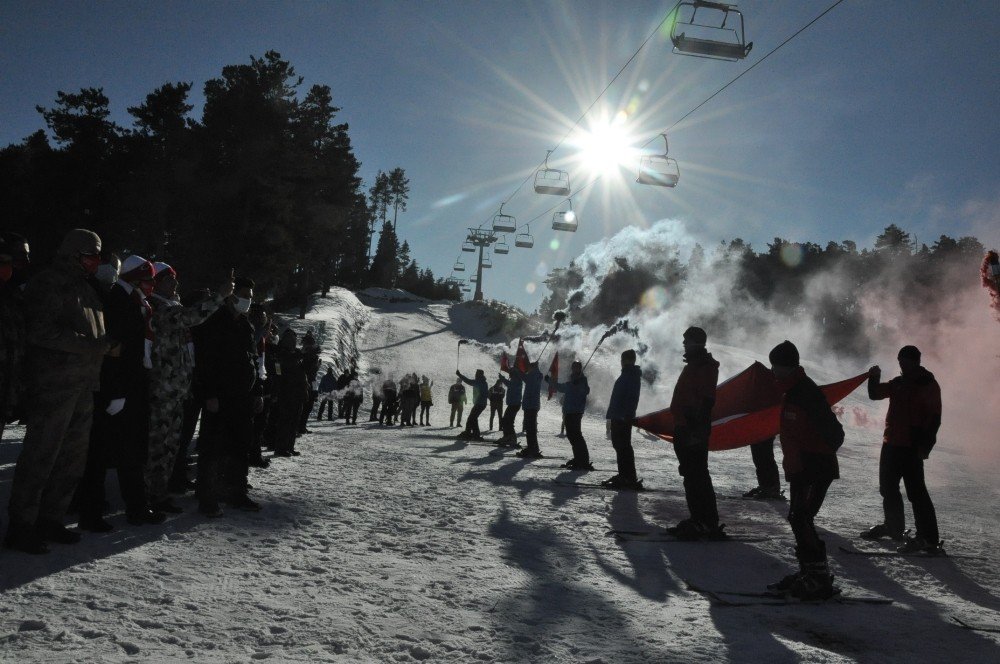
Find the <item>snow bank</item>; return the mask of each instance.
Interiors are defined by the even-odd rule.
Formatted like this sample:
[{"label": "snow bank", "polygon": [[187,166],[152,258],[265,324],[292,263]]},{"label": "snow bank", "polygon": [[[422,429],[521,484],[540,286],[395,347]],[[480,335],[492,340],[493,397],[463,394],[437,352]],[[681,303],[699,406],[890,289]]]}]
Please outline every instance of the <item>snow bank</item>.
[{"label": "snow bank", "polygon": [[333,286],[326,297],[317,297],[313,299],[311,307],[304,320],[290,314],[278,315],[279,327],[291,327],[297,334],[301,344],[301,338],[308,330],[312,330],[321,348],[322,374],[328,365],[334,366],[334,373],[338,375],[355,367],[360,359],[357,341],[360,332],[369,321],[369,311],[351,291]]}]

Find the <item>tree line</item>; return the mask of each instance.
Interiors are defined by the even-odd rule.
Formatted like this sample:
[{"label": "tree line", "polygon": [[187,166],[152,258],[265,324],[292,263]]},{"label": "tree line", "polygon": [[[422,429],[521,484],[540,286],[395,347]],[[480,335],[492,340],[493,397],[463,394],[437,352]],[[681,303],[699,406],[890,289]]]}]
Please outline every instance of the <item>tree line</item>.
[{"label": "tree line", "polygon": [[[47,127],[0,151],[0,204],[7,228],[28,236],[34,256],[42,262],[52,255],[65,232],[77,226],[92,229],[102,237],[105,247],[123,255],[135,253],[176,266],[186,287],[213,286],[229,267],[256,280],[259,293],[292,300],[337,285],[352,288],[375,286],[414,288],[426,297],[460,299],[459,289],[419,267],[394,232],[398,214],[405,211],[410,187],[402,167],[381,172],[366,195],[346,123],[339,122],[329,85],[303,86],[303,79],[279,53],[270,51],[243,64],[223,66],[220,76],[205,82],[201,119],[191,117],[190,82],[166,83],[148,94],[140,105],[127,108],[133,126],[123,128],[110,119],[110,101],[101,88],[84,88],[75,93],[58,92],[52,107],[36,106]],[[379,250],[373,259],[370,248],[377,221],[382,223]]]},{"label": "tree line", "polygon": [[593,292],[582,287],[600,266],[574,263],[551,272],[546,281],[549,291],[538,310],[545,321],[557,310],[567,310],[573,321],[588,326],[609,325],[644,303],[649,294],[657,290],[668,295],[667,307],[704,296],[692,287],[706,283],[721,284],[718,301],[695,303],[704,316],[700,323],[723,339],[729,331],[744,331],[767,325],[763,318],[773,314],[812,322],[828,347],[837,352],[862,356],[868,353],[879,326],[895,321],[871,319],[872,307],[863,307],[863,301],[875,301],[886,319],[905,311],[917,312],[928,326],[947,321],[956,315],[956,294],[970,288],[978,288],[977,270],[985,250],[978,238],[967,236],[956,239],[943,234],[930,245],[918,244],[914,236],[892,223],[877,236],[873,248],[858,249],[856,242],[800,243],[777,237],[760,252],[740,238],[721,242],[710,254],[697,244],[686,261],[678,251],[666,251],[653,263],[641,263],[626,255],[614,257],[614,264]]}]

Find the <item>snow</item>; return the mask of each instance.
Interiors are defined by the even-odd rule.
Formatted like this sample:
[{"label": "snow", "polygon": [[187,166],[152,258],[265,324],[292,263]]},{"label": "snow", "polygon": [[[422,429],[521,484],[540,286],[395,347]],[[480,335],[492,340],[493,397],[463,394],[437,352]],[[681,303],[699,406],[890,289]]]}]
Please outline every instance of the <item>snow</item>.
[{"label": "snow", "polygon": [[[949,551],[986,559],[861,558],[836,551],[881,516],[876,476],[880,431],[849,424],[841,455],[843,480],[835,483],[817,520],[831,551],[831,564],[843,590],[895,599],[892,606],[840,605],[723,608],[686,589],[684,579],[712,589],[756,590],[787,573],[794,561],[785,505],[721,499],[719,509],[730,530],[771,536],[765,543],[617,543],[606,530],[661,527],[686,516],[682,494],[584,490],[553,484],[550,479],[576,477],[557,468],[570,451],[559,430],[556,400],[545,404],[538,420],[545,459],[528,463],[487,446],[458,443],[448,428],[444,392],[454,376],[458,338],[477,336],[475,320],[449,304],[332,290],[295,329],[323,330],[324,360],[345,367],[353,350],[349,332],[364,325],[357,347],[361,372],[426,374],[436,381],[433,426],[408,429],[316,422],[300,441],[301,458],[273,460],[270,470],[252,470],[253,495],[265,505],[261,513],[228,512],[217,521],[200,518],[190,495],[180,501],[187,511],[161,526],[127,527],[120,512],[110,519],[119,529],[105,536],[88,534],[78,546],[54,546],[48,557],[0,551],[0,660],[13,662],[248,661],[301,662],[542,662],[803,661],[850,662],[998,661],[1000,634],[966,630],[951,621],[952,614],[985,626],[1000,624],[1000,589],[995,542],[1000,510],[994,471],[940,443],[928,465],[929,483]],[[665,443],[634,435],[639,470],[649,487],[680,489],[675,460]],[[580,478],[592,482],[613,474],[614,454],[604,436],[601,409],[608,395],[601,378],[583,427],[598,471]],[[719,496],[734,496],[753,484],[753,465],[746,449],[712,454],[711,467]],[[462,372],[483,367],[491,380],[497,352],[483,324],[478,342],[461,348]],[[13,427],[0,445],[0,500],[5,501],[23,428]],[[756,355],[747,349],[711,349],[743,366]],[[610,371],[615,357],[600,353],[588,372]],[[871,405],[857,393],[844,405],[868,409]],[[667,392],[674,377],[659,376]]]}]

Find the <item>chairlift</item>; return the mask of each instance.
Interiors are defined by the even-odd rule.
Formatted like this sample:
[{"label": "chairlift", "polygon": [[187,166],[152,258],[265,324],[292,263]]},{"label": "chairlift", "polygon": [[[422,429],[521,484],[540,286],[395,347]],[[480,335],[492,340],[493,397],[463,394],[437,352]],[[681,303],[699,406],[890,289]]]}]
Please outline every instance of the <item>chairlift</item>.
[{"label": "chairlift", "polygon": [[667,136],[665,133],[660,135],[664,138],[665,146],[663,155],[648,155],[640,158],[638,177],[635,181],[641,184],[669,187],[673,188],[677,185],[680,176],[678,162],[667,155],[669,149]]},{"label": "chairlift", "polygon": [[471,288],[467,285],[463,285],[460,289],[462,292],[467,293],[471,292]]},{"label": "chairlift", "polygon": [[500,240],[496,243],[493,250],[495,254],[505,255],[509,253],[510,249],[509,245],[506,242],[504,237],[502,236]]},{"label": "chairlift", "polygon": [[530,228],[526,227],[526,231],[523,233],[517,234],[515,238],[515,246],[522,248],[532,248],[534,243],[533,238],[530,233]]},{"label": "chairlift", "polygon": [[492,227],[495,232],[514,232],[517,226],[515,217],[503,213],[503,204],[501,204],[498,214],[494,216],[493,220]]},{"label": "chairlift", "polygon": [[477,276],[474,275],[469,278],[470,283],[478,283],[478,279]]},{"label": "chairlift", "polygon": [[578,220],[576,215],[572,208],[572,200],[569,198],[569,209],[565,211],[558,211],[554,213],[552,223],[553,230],[575,232],[578,227]]},{"label": "chairlift", "polygon": [[547,161],[552,150],[548,150],[543,167],[536,172],[534,180],[534,190],[536,193],[560,196],[567,196],[571,192],[568,172],[559,169],[549,168]]},{"label": "chairlift", "polygon": [[[742,13],[732,4],[702,0],[683,0],[677,4],[670,34],[675,53],[729,61],[736,61],[746,58],[754,44],[745,42],[744,20]],[[686,14],[690,7],[690,17]],[[699,9],[701,14],[699,23]]]},{"label": "chairlift", "polygon": [[463,262],[459,260],[460,261],[456,261],[455,265],[453,267],[453,271],[456,272],[464,272],[465,270],[465,266]]},{"label": "chairlift", "polygon": [[488,254],[484,254],[483,258],[481,262],[483,269],[489,269],[493,267],[492,263],[491,258]]},{"label": "chairlift", "polygon": [[468,241],[463,242],[461,249],[463,252],[474,253],[475,251],[475,247],[472,242],[467,240]]}]

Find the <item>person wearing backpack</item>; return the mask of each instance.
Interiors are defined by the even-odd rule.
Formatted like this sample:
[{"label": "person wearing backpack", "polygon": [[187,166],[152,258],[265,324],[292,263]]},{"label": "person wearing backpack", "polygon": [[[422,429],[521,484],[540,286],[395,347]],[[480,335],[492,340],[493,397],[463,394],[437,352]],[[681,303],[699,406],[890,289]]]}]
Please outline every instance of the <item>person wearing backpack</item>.
[{"label": "person wearing backpack", "polygon": [[780,435],[785,475],[789,483],[790,505],[788,518],[796,541],[795,551],[800,565],[800,571],[789,575],[767,588],[804,600],[825,600],[839,593],[828,568],[825,542],[819,537],[814,524],[814,519],[822,505],[832,481],[839,478],[839,467],[836,452],[844,441],[843,429],[822,391],[800,366],[798,349],[787,339],[771,350],[769,358],[779,391],[783,393],[780,417]]},{"label": "person wearing backpack", "polygon": [[899,352],[897,358],[902,374],[886,383],[881,382],[881,369],[875,365],[869,370],[868,393],[872,400],[890,399],[879,465],[879,488],[883,499],[884,521],[860,534],[862,538],[872,540],[887,537],[898,540],[904,539],[904,506],[898,483],[903,480],[913,511],[917,533],[897,549],[901,554],[922,551],[932,554],[941,553],[936,513],[925,483],[923,465],[935,443],[941,420],[942,409],[940,388],[933,374],[921,365],[921,352],[914,346],[905,346]]}]

